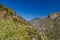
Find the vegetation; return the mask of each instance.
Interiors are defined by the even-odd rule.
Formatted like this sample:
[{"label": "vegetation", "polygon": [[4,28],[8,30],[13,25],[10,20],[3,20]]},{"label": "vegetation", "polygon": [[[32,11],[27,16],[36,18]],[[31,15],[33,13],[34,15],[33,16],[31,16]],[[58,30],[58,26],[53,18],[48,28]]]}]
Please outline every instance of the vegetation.
[{"label": "vegetation", "polygon": [[[20,16],[16,15],[16,13],[12,9],[10,9],[0,4],[0,9],[2,9],[2,10],[0,10],[0,40],[60,40],[60,16],[57,16],[55,17],[54,14],[53,15],[50,15],[48,17],[41,19],[40,18],[36,18],[30,21],[30,23],[28,22]],[[60,14],[57,14],[57,15],[60,15]],[[32,22],[34,25],[32,25]],[[36,20],[34,21],[34,20]],[[55,14],[56,15],[56,14]]]},{"label": "vegetation", "polygon": [[32,40],[31,35],[28,34],[31,34],[37,36],[38,40],[42,39],[41,38],[39,34],[39,31],[38,33],[36,29],[31,29],[27,27],[29,26],[25,25],[20,24],[22,23],[16,23],[18,22],[14,23],[13,19],[1,19],[0,22],[0,40]]},{"label": "vegetation", "polygon": [[[36,29],[28,27],[30,26],[30,24],[29,25],[27,21],[24,20],[23,18],[20,17],[19,18],[12,13],[11,13],[11,10],[10,13],[8,12],[9,11],[8,8],[4,9],[1,6],[0,8],[2,8],[3,10],[6,10],[6,13],[4,13],[4,15],[1,15],[1,18],[0,18],[0,40],[33,40],[33,37],[34,39],[42,40],[40,33]],[[18,22],[18,19],[19,19],[19,21],[21,21],[21,22]],[[9,19],[6,16],[9,16]],[[2,14],[1,12],[0,14]],[[4,16],[4,18],[2,16]],[[14,18],[13,16],[15,16]],[[17,17],[15,18],[15,17]],[[25,24],[25,23],[27,23]],[[35,35],[33,36],[33,35]],[[8,10],[8,11],[7,10]],[[3,12],[4,12],[4,11]],[[11,16],[12,15],[12,16]]]}]

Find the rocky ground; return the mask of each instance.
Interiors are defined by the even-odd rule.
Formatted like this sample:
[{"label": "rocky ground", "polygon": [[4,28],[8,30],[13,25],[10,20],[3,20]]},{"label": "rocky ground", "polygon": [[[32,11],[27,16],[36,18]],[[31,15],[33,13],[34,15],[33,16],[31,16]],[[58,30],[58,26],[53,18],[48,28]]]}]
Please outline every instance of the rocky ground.
[{"label": "rocky ground", "polygon": [[40,32],[42,32],[47,36],[49,40],[60,40],[60,13],[58,11],[57,13],[53,13],[48,15],[47,17],[40,19],[41,18],[36,18],[30,21],[30,23],[32,23],[34,27],[38,28]]}]

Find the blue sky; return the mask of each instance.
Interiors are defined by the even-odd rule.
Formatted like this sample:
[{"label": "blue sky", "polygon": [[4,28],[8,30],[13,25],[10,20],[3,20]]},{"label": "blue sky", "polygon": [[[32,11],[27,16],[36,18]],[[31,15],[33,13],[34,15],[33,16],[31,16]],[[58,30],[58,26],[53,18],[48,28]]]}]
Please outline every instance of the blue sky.
[{"label": "blue sky", "polygon": [[40,18],[44,17],[53,12],[60,12],[60,0],[0,0],[0,4],[1,3],[4,5],[13,9],[17,12],[17,14],[21,16],[25,19],[28,20],[30,20],[34,18]]}]

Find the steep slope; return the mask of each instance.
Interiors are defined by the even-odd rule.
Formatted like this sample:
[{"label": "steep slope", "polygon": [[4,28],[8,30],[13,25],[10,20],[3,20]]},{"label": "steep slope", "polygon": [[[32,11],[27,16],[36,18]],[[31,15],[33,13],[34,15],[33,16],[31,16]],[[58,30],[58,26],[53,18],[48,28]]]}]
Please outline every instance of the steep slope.
[{"label": "steep slope", "polygon": [[39,31],[43,32],[50,40],[60,40],[60,31],[59,33],[60,29],[60,20],[59,22],[60,18],[60,13],[53,13],[49,15],[48,16],[48,17],[40,19],[41,18],[37,19],[36,19],[32,21],[30,21],[33,25],[35,27],[39,29]]},{"label": "steep slope", "polygon": [[54,25],[51,31],[48,36],[50,39],[55,40],[60,40],[60,15],[54,19]]},{"label": "steep slope", "polygon": [[20,16],[17,15],[16,12],[15,12],[11,9],[4,6],[0,4],[0,40],[44,40],[42,39],[47,40],[47,38],[46,38],[42,35],[40,34],[42,33],[38,33],[40,32],[35,29],[37,28],[33,28],[31,27],[29,22],[28,22]]}]

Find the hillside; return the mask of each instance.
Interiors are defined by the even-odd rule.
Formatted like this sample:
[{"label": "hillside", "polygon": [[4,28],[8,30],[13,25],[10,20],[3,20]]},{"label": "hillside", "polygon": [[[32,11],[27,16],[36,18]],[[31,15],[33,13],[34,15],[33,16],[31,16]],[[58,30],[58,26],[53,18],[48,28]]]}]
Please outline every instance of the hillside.
[{"label": "hillside", "polygon": [[47,17],[40,19],[41,18],[36,19],[36,18],[30,21],[31,24],[33,24],[33,26],[39,29],[39,31],[43,32],[48,38],[50,40],[60,40],[60,13],[58,11],[57,13],[53,13],[48,15]]},{"label": "hillside", "polygon": [[41,36],[41,34],[37,29],[32,27],[32,25],[20,16],[17,15],[16,12],[15,12],[10,8],[4,6],[0,4],[0,40],[47,40],[47,36],[46,38],[43,33]]}]

